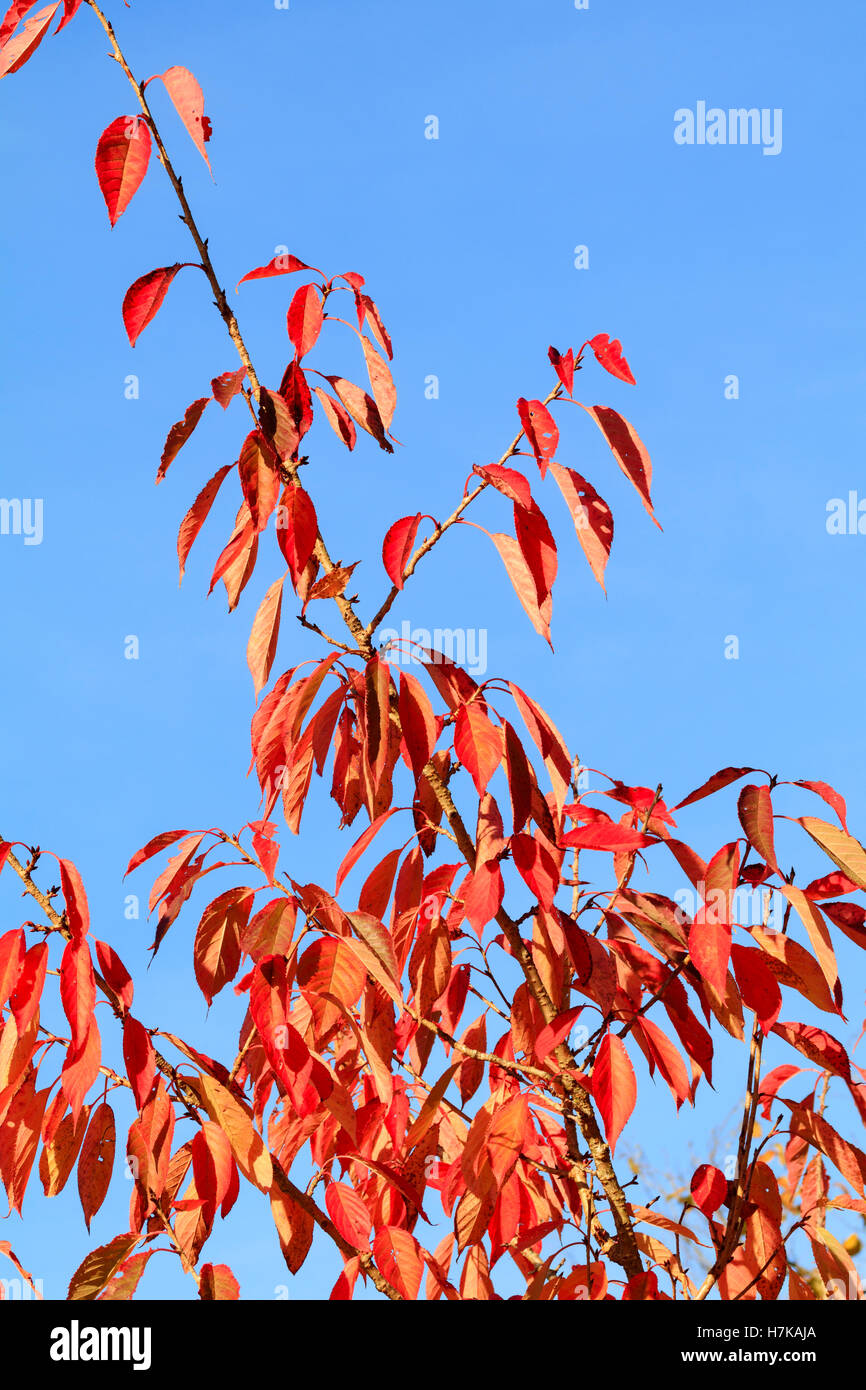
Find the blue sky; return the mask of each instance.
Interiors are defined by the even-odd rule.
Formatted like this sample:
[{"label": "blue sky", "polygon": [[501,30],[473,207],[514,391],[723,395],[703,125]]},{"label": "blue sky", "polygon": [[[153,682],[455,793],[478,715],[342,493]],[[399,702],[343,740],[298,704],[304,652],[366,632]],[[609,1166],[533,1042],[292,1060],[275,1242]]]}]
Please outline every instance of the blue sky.
[{"label": "blue sky", "polygon": [[[365,614],[386,592],[379,551],[387,523],[410,512],[450,513],[473,464],[497,459],[517,430],[516,399],[550,390],[549,343],[564,350],[601,331],[620,338],[638,383],[628,387],[587,364],[578,395],[624,412],[651,451],[660,532],[652,526],[589,419],[564,410],[559,461],[585,473],[612,507],[616,526],[606,599],[591,577],[553,482],[537,489],[560,546],[551,653],[529,625],[485,536],[457,528],[418,575],[393,615],[416,626],[486,630],[489,673],[513,676],[544,705],[583,761],[635,785],[663,783],[669,805],[724,764],[754,764],[786,778],[824,778],[847,796],[854,834],[866,828],[861,630],[865,537],[827,534],[827,502],[865,488],[862,228],[863,9],[848,0],[822,12],[772,1],[708,7],[565,1],[420,5],[294,0],[285,12],[265,0],[192,6],[106,4],[138,76],[183,63],[201,80],[213,129],[214,184],[162,93],[153,105],[226,289],[282,246],[327,271],[361,271],[394,339],[399,449],[389,458],[367,440],[350,457],[322,427],[309,480],[332,555],[353,562]],[[152,483],[167,430],[216,375],[238,364],[200,276],[183,274],[133,352],[120,322],[122,293],[138,275],[191,254],[158,165],[112,232],[92,168],[97,136],[135,100],[87,9],[0,88],[0,132],[7,210],[0,232],[4,306],[2,496],[44,499],[43,543],[0,535],[0,636],[6,657],[1,832],[71,857],[87,882],[97,935],[113,942],[135,974],[140,1017],[227,1056],[237,1024],[235,1000],[220,998],[208,1018],[191,979],[196,896],[145,978],[149,925],[124,919],[124,894],[150,888],[146,869],[131,889],[120,880],[130,854],[160,829],[240,825],[256,813],[256,787],[245,780],[253,699],[244,653],[255,606],[278,568],[271,549],[234,615],[205,590],[237,505],[227,491],[195,547],[182,590],[177,589],[175,530],[204,480],[235,456],[246,425],[212,408],[158,490]],[[73,1189],[46,1205],[35,1188],[1,1233],[56,1298],[89,1244]],[[685,1175],[738,1103],[740,1075],[725,1070],[709,1103],[672,1135],[670,1096],[642,1077],[641,1105],[627,1137]],[[263,1204],[252,1194],[207,1249],[233,1266],[245,1296],[269,1298],[287,1278]],[[759,146],[678,146],[673,113],[698,105],[783,110],[782,152],[768,158]],[[287,281],[245,285],[233,301],[264,382],[277,385],[287,359]],[[293,875],[334,885],[333,806],[320,796],[282,863]],[[680,830],[706,857],[737,833],[735,791],[684,814]],[[357,346],[335,328],[313,365],[361,380]],[[842,950],[850,1043],[859,1032],[864,973],[854,948]],[[285,617],[276,671],[316,653],[317,643]],[[166,1259],[141,1288],[151,1297],[188,1297],[193,1288]],[[305,1294],[327,1293],[340,1264],[319,1246],[303,1277]],[[92,1229],[99,1241],[125,1228],[123,1182]],[[808,877],[824,869],[792,830],[789,849]],[[10,874],[0,884],[4,927],[21,916]],[[505,530],[509,510],[486,498],[475,519]],[[791,814],[824,814],[806,793],[783,807]],[[439,117],[439,140],[424,139],[427,116]],[[127,636],[139,638],[139,660],[124,659]],[[141,382],[137,401],[123,395],[130,373]],[[588,247],[589,269],[575,269],[575,247]],[[429,375],[439,377],[439,399],[424,397]],[[729,636],[739,638],[739,659],[724,658]]]}]

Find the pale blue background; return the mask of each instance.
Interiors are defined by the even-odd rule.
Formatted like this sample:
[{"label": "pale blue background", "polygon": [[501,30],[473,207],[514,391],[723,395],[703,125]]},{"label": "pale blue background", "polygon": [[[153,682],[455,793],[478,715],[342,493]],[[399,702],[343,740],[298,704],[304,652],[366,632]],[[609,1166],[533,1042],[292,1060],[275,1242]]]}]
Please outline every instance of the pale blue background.
[{"label": "pale blue background", "polygon": [[[365,439],[349,457],[323,425],[314,437],[311,484],[334,558],[365,561],[355,575],[366,615],[386,591],[379,555],[385,525],[410,511],[450,512],[473,463],[495,459],[516,431],[515,399],[549,390],[548,344],[564,349],[600,331],[620,337],[639,384],[633,389],[588,364],[580,395],[624,411],[651,449],[660,535],[582,412],[563,412],[560,461],[586,473],[613,507],[616,529],[606,600],[591,577],[554,484],[535,481],[561,548],[554,611],[555,658],[531,629],[486,538],[454,531],[393,613],[416,626],[487,628],[490,672],[513,675],[543,703],[584,761],[632,783],[663,784],[670,805],[721,765],[756,763],[784,777],[824,778],[848,794],[853,830],[864,833],[862,608],[866,538],[826,534],[826,502],[866,486],[863,463],[863,9],[849,0],[825,10],[775,0],[710,7],[546,0],[534,4],[295,1],[286,12],[263,0],[183,4],[152,0],[129,11],[116,0],[107,8],[139,77],[185,63],[204,85],[216,185],[160,92],[153,103],[226,287],[281,246],[327,270],[363,272],[395,341],[400,449],[390,458]],[[137,977],[136,1012],[217,1055],[230,1055],[240,1014],[232,996],[219,998],[208,1021],[190,969],[197,894],[146,977],[150,927],[124,920],[122,870],[134,849],[163,828],[241,824],[256,813],[255,785],[244,781],[253,690],[243,655],[256,604],[277,570],[272,540],[237,613],[227,618],[222,594],[203,602],[212,564],[230,529],[237,497],[228,489],[194,551],[183,590],[177,591],[175,529],[202,483],[235,453],[246,426],[236,408],[226,420],[214,406],[158,491],[152,482],[167,429],[215,375],[238,365],[200,276],[181,274],[157,320],[130,351],[119,313],[124,290],[139,274],[192,252],[158,165],[112,233],[92,168],[97,136],[135,101],[88,10],[0,88],[6,204],[2,225],[4,495],[45,499],[44,544],[0,537],[0,637],[5,655],[1,831],[73,858],[88,884],[96,934],[114,942]],[[672,1100],[635,1053],[641,1106],[625,1138],[683,1179],[735,1122],[743,1073],[725,1066],[722,1040],[716,1092],[674,1128]],[[250,1192],[206,1248],[235,1269],[245,1297],[327,1295],[340,1264],[323,1240],[295,1285],[286,1275],[263,1200]],[[46,1204],[34,1178],[23,1213],[0,1230],[55,1298],[89,1246],[74,1188]],[[682,148],[673,141],[673,111],[697,103],[784,109],[783,153],[768,159],[756,148]],[[263,379],[276,385],[289,354],[284,326],[290,281],[245,285],[234,302]],[[317,792],[302,838],[283,853],[288,872],[333,887],[335,807]],[[738,830],[732,792],[683,816],[681,830],[707,857]],[[859,1032],[864,978],[859,953],[842,950],[849,1023],[820,1019],[851,1043]],[[337,328],[312,364],[362,380],[358,348]],[[141,1289],[152,1297],[190,1297],[193,1284],[160,1255]],[[121,1180],[92,1228],[100,1242],[127,1226]],[[318,650],[287,615],[277,671]],[[784,858],[823,873],[800,831],[780,832]],[[6,871],[0,927],[22,920],[14,880]],[[487,499],[477,518],[504,530],[510,509]],[[826,814],[806,793],[789,801],[790,814]],[[669,892],[681,886],[671,861],[656,859]],[[123,398],[127,374],[140,376],[140,400]],[[589,246],[590,270],[573,269],[577,244]],[[724,399],[724,378],[740,377],[740,400]],[[128,634],[140,638],[140,660],[123,659]],[[439,375],[441,399],[425,400],[424,380]],[[438,142],[423,138],[429,113],[442,123]],[[723,659],[727,636],[740,638],[739,660]],[[788,994],[782,1017],[810,1017]],[[828,1113],[844,1128],[851,1113],[837,1101]],[[145,898],[152,878],[146,869],[132,885]],[[770,1060],[797,1060],[778,1043]]]}]

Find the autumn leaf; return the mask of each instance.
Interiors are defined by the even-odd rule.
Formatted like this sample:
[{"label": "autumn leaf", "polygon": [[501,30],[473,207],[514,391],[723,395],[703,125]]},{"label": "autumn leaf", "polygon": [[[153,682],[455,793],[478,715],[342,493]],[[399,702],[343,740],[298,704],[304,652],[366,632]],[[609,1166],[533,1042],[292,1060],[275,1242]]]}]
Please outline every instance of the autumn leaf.
[{"label": "autumn leaf", "polygon": [[603,433],[620,468],[635,488],[653,522],[662,529],[654,513],[650,495],[652,476],[652,467],[649,455],[633,426],[627,420],[612,409],[600,406],[583,407],[595,421]]},{"label": "autumn leaf", "polygon": [[612,375],[630,384],[635,384],[635,380],[628,364],[622,354],[621,344],[618,339],[611,341],[607,333],[597,335],[588,341],[588,345],[592,350],[600,364]]},{"label": "autumn leaf", "polygon": [[483,794],[489,781],[501,762],[504,750],[502,730],[490,721],[476,701],[460,706],[455,723],[454,747],[457,756],[470,773],[479,795]]},{"label": "autumn leaf", "polygon": [[212,136],[211,122],[204,114],[204,99],[201,87],[194,75],[186,67],[174,66],[147,81],[161,80],[194,143],[210,169],[210,163],[205,146]]},{"label": "autumn leaf", "polygon": [[284,575],[270,586],[256,614],[247,647],[247,661],[254,683],[256,699],[268,680],[275,656],[279,631]]},{"label": "autumn leaf", "polygon": [[191,436],[200,420],[205,409],[212,397],[202,397],[193,402],[187,409],[183,418],[172,426],[163,449],[160,465],[156,479],[157,484],[164,478],[168,468],[184,445]]},{"label": "autumn leaf", "polygon": [[559,441],[559,430],[549,410],[540,400],[527,400],[521,397],[516,404],[523,429],[538,464],[543,479],[548,465],[555,456]]},{"label": "autumn leaf", "polygon": [[188,263],[177,263],[171,266],[159,268],[150,272],[136,280],[127,291],[124,298],[122,311],[124,323],[131,346],[135,346],[137,340],[143,330],[153,319],[159,310],[170,286],[177,273]]},{"label": "autumn leaf", "polygon": [[298,361],[305,356],[315,344],[320,334],[323,323],[323,310],[321,292],[316,284],[307,284],[297,290],[291,302],[287,316],[288,335],[294,345]]},{"label": "autumn leaf", "polygon": [[369,1234],[372,1223],[370,1215],[362,1198],[350,1187],[342,1183],[329,1183],[325,1193],[325,1205],[332,1220],[343,1239],[358,1250],[370,1252]]},{"label": "autumn leaf", "polygon": [[577,536],[595,577],[603,589],[605,568],[609,557],[613,539],[613,518],[610,508],[587,481],[574,470],[565,468],[551,461],[550,468],[567,504],[575,525]]},{"label": "autumn leaf", "polygon": [[392,1286],[407,1300],[414,1301],[418,1295],[424,1268],[419,1245],[410,1233],[398,1227],[384,1225],[376,1231],[373,1249],[376,1262],[381,1272]]},{"label": "autumn leaf", "polygon": [[690,1185],[690,1192],[694,1203],[709,1220],[727,1198],[729,1184],[723,1172],[713,1165],[703,1164],[693,1174]]},{"label": "autumn leaf", "polygon": [[[30,58],[45,36],[59,7],[59,2],[51,4],[26,21],[21,31],[5,44],[0,52],[0,78],[8,74],[18,71]],[[4,32],[7,22],[11,22],[13,30],[19,17],[29,6],[22,8],[13,4],[4,21]]]},{"label": "autumn leaf", "polygon": [[129,1232],[116,1237],[106,1245],[100,1247],[88,1254],[73,1275],[68,1288],[67,1299],[71,1301],[95,1300],[113,1276],[143,1238],[139,1233]]},{"label": "autumn leaf", "polygon": [[603,1120],[606,1140],[613,1155],[619,1137],[634,1108],[638,1096],[634,1070],[622,1041],[615,1035],[607,1031],[604,1036],[593,1067],[591,1082],[592,1094]]},{"label": "autumn leaf", "polygon": [[411,558],[422,514],[418,513],[414,516],[405,517],[394,523],[389,529],[384,539],[382,551],[383,564],[390,579],[397,589],[403,589],[405,567]]},{"label": "autumn leaf", "polygon": [[156,1061],[154,1049],[147,1029],[137,1020],[127,1013],[123,1022],[123,1051],[124,1061],[137,1106],[141,1110],[149,1097],[156,1071]]},{"label": "autumn leaf", "polygon": [[93,1217],[101,1208],[107,1195],[111,1181],[115,1151],[115,1122],[112,1107],[106,1101],[94,1109],[81,1150],[78,1166],[78,1190],[88,1232]]},{"label": "autumn leaf", "polygon": [[243,276],[236,287],[236,292],[242,282],[295,273],[299,271],[315,269],[287,252],[279,252],[276,256],[267,264],[254,269]]},{"label": "autumn leaf", "polygon": [[146,175],[151,151],[150,128],[141,117],[121,116],[110,124],[99,139],[95,160],[97,178],[108,210],[110,222],[113,227],[127,207]]}]

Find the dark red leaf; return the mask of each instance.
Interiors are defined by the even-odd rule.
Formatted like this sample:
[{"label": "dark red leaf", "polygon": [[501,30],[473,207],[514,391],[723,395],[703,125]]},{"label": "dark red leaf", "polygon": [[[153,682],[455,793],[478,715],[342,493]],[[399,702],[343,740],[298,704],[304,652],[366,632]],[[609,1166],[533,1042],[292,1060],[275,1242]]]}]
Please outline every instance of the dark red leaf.
[{"label": "dark red leaf", "polygon": [[570,397],[573,393],[573,387],[575,366],[573,349],[569,348],[567,354],[561,355],[555,347],[551,346],[548,352],[549,359]]}]

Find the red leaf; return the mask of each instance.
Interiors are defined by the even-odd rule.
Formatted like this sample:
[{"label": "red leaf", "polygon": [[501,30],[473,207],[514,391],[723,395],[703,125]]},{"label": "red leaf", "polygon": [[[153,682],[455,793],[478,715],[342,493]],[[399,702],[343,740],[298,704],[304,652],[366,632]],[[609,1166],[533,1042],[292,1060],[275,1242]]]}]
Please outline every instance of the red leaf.
[{"label": "red leaf", "polygon": [[237,974],[241,956],[240,937],[248,923],[254,899],[253,889],[237,886],[221,894],[205,909],[197,929],[194,945],[194,969],[197,982],[209,1006],[215,997]]},{"label": "red leaf", "polygon": [[246,436],[238,461],[239,477],[254,529],[257,533],[263,530],[276,505],[280,487],[279,476],[262,434],[257,428]]},{"label": "red leaf", "polygon": [[733,945],[731,949],[731,960],[744,1005],[754,1010],[762,1030],[765,1034],[773,1028],[781,1009],[782,999],[778,982],[766,963],[766,958],[759,949]]},{"label": "red leaf", "polygon": [[224,1264],[215,1265],[208,1263],[201,1265],[199,1291],[200,1300],[236,1301],[240,1299],[240,1286],[230,1267]]},{"label": "red leaf", "polygon": [[805,927],[819,964],[830,991],[834,991],[838,978],[838,967],[828,927],[817,905],[807,898],[803,892],[793,884],[781,884],[778,889],[792,904]]},{"label": "red leaf", "polygon": [[642,1045],[652,1072],[654,1065],[658,1067],[676,1101],[677,1109],[690,1097],[691,1089],[689,1078],[682,1058],[674,1045],[661,1028],[646,1017],[638,1017],[635,1021],[635,1040]]},{"label": "red leaf", "polygon": [[298,361],[305,356],[315,344],[320,334],[324,319],[321,292],[315,284],[307,284],[297,290],[291,302],[287,316],[288,334],[295,348]]},{"label": "red leaf", "polygon": [[189,830],[178,830],[171,832],[164,832],[156,836],[141,849],[133,855],[125,872],[124,878],[149,859],[180,839],[189,834]]},{"label": "red leaf", "polygon": [[66,914],[74,940],[86,935],[89,929],[89,910],[85,890],[79,872],[71,861],[60,859],[59,864],[62,889],[66,906]]},{"label": "red leaf", "polygon": [[536,1037],[534,1049],[536,1058],[542,1060],[569,1035],[584,1007],[583,1005],[570,1009],[556,1017],[551,1023],[546,1025]]},{"label": "red leaf", "polygon": [[556,546],[545,516],[534,500],[529,508],[514,506],[514,519],[517,542],[535,583],[539,609],[552,606],[552,591],[557,571]]},{"label": "red leaf", "polygon": [[277,516],[277,540],[292,576],[293,583],[296,589],[306,566],[313,553],[318,533],[318,524],[314,506],[309,496],[300,485],[288,484],[283,492]]},{"label": "red leaf", "polygon": [[519,398],[517,407],[526,437],[534,453],[543,479],[549,461],[555,456],[559,440],[559,430],[552,416],[542,401]]},{"label": "red leaf", "polygon": [[63,954],[60,970],[60,994],[64,1012],[70,1024],[73,1047],[77,1046],[86,1037],[93,1015],[95,1003],[95,978],[88,943],[84,938],[68,941]]},{"label": "red leaf", "polygon": [[16,989],[22,970],[26,952],[26,940],[23,928],[15,928],[0,936],[0,1010],[4,1007],[7,1001]]},{"label": "red leaf", "polygon": [[417,1299],[424,1268],[418,1244],[414,1237],[406,1231],[394,1226],[382,1226],[376,1233],[374,1241],[374,1255],[380,1271],[388,1281],[406,1300],[413,1301]]},{"label": "red leaf", "polygon": [[467,918],[480,937],[486,924],[494,919],[502,904],[504,897],[504,885],[501,871],[497,860],[493,860],[479,864],[474,873],[467,875],[466,885],[463,889],[464,909]]},{"label": "red leaf", "polygon": [[[106,982],[114,991],[123,1007],[130,1008],[133,1000],[133,982],[121,959],[110,945],[94,938],[94,944],[100,970]],[[175,839],[187,832],[175,832]]]},{"label": "red leaf", "polygon": [[177,548],[179,563],[179,582],[182,582],[187,559],[193,544],[207,517],[221,485],[227,475],[235,465],[228,464],[221,467],[200,492],[181,523],[178,535]]},{"label": "red leaf", "polygon": [[810,790],[822,798],[837,814],[843,829],[847,834],[847,812],[845,800],[833,788],[823,781],[798,781],[793,784]]},{"label": "red leaf", "polygon": [[692,792],[672,809],[676,810],[684,807],[724,788],[748,774],[757,770],[750,767],[728,767],[716,773],[698,788]]},{"label": "red leaf", "polygon": [[599,1048],[593,1069],[591,1081],[592,1095],[598,1106],[604,1125],[606,1139],[612,1155],[621,1132],[634,1109],[638,1095],[634,1071],[622,1040],[607,1031]]},{"label": "red leaf", "polygon": [[521,472],[495,464],[481,466],[476,465],[473,471],[518,505],[531,508],[533,501],[529,482]]},{"label": "red leaf", "polygon": [[196,428],[211,397],[203,397],[195,401],[188,407],[182,420],[173,425],[166,440],[156,480],[157,485],[166,474],[168,468]]},{"label": "red leaf", "polygon": [[101,1056],[101,1041],[95,1017],[91,1015],[87,1032],[78,1045],[69,1047],[63,1066],[61,1076],[61,1086],[72,1110],[73,1123],[77,1124],[85,1096],[98,1075]]},{"label": "red leaf", "polygon": [[730,957],[732,932],[730,925],[704,920],[705,914],[701,909],[689,929],[689,952],[698,971],[721,996],[725,995],[728,965]]},{"label": "red leaf", "polygon": [[299,441],[311,428],[313,421],[312,397],[306,377],[299,363],[293,359],[287,367],[278,390],[288,406],[290,415],[295,425]]},{"label": "red leaf", "polygon": [[95,166],[101,192],[105,200],[111,225],[114,226],[128,205],[146,175],[151,151],[151,135],[147,122],[140,117],[122,116],[113,121],[102,134],[98,142],[95,159]]},{"label": "red leaf", "polygon": [[212,1215],[220,1207],[224,1218],[231,1209],[237,1196],[236,1181],[237,1171],[228,1137],[222,1129],[211,1121],[206,1121],[193,1140],[191,1146],[194,1178],[197,1192],[205,1196]]},{"label": "red leaf", "polygon": [[778,1022],[771,1030],[781,1037],[819,1067],[830,1071],[850,1083],[850,1063],[844,1047],[838,1040],[824,1030],[805,1024],[793,1022]]},{"label": "red leaf", "polygon": [[66,26],[75,15],[83,2],[83,0],[64,0],[64,15],[54,34],[57,34]]},{"label": "red leaf", "polygon": [[562,737],[550,718],[520,687],[509,681],[509,688],[532,738],[540,752],[547,768],[559,805],[563,803],[570,784],[571,770],[570,755]]},{"label": "red leaf", "polygon": [[536,631],[545,638],[552,647],[550,624],[552,612],[552,600],[549,595],[539,604],[536,581],[517,540],[506,533],[487,533],[496,547],[505,566],[516,594]]},{"label": "red leaf", "polygon": [[622,355],[621,344],[619,339],[611,341],[607,333],[598,335],[587,341],[598,361],[611,375],[630,384],[636,384],[629,365]]},{"label": "red leaf", "polygon": [[281,394],[272,392],[262,386],[259,401],[259,413],[262,432],[272,444],[282,461],[297,457],[301,437],[296,419],[287,401]]},{"label": "red leaf", "polygon": [[127,1013],[123,1022],[123,1055],[126,1068],[138,1109],[141,1110],[150,1094],[156,1070],[156,1063],[154,1050],[149,1034],[142,1024]]},{"label": "red leaf", "polygon": [[371,390],[385,429],[390,429],[396,406],[396,390],[391,372],[385,361],[365,336],[362,336],[361,341],[371,385]]},{"label": "red leaf", "polygon": [[0,25],[0,48],[4,47],[19,23],[28,10],[33,8],[38,0],[13,0]]},{"label": "red leaf", "polygon": [[268,680],[275,656],[279,632],[284,576],[270,586],[256,614],[247,647],[247,661],[254,683],[256,699]]},{"label": "red leaf", "polygon": [[521,834],[511,837],[511,847],[514,864],[521,876],[543,907],[552,908],[560,880],[559,865],[551,852],[541,843],[539,839],[527,834]]},{"label": "red leaf", "polygon": [[355,291],[356,305],[359,321],[359,329],[363,328],[365,320],[372,332],[388,356],[389,360],[393,358],[393,350],[391,340],[382,320],[376,305],[369,296],[359,293],[357,287]]},{"label": "red leaf", "polygon": [[347,447],[350,451],[354,448],[357,436],[354,423],[349,413],[341,402],[319,387],[314,387],[314,391],[323,406],[327,418],[337,436]]},{"label": "red leaf", "polygon": [[122,311],[124,323],[130,342],[133,347],[144,328],[150,323],[157,313],[176,274],[184,266],[181,262],[171,266],[159,268],[146,274],[133,283],[127,291],[123,303]]},{"label": "red leaf", "polygon": [[655,840],[645,834],[614,823],[596,822],[572,830],[561,837],[560,844],[565,847],[620,852],[634,850],[654,844]]},{"label": "red leaf", "polygon": [[[48,960],[48,946],[46,942],[40,942],[30,948],[23,960],[21,971],[14,992],[11,996],[10,1007],[14,1017],[19,1038],[22,1037],[28,1024],[38,1009],[46,976]],[[0,997],[4,987],[0,983]]]},{"label": "red leaf", "polygon": [[353,1188],[341,1183],[330,1183],[326,1190],[325,1202],[328,1212],[339,1233],[347,1242],[358,1250],[370,1252],[369,1234],[372,1223],[370,1215],[363,1200]]},{"label": "red leaf", "polygon": [[690,1191],[695,1206],[709,1219],[728,1197],[728,1181],[722,1171],[713,1165],[703,1164],[697,1168],[691,1180]]},{"label": "red leaf", "polygon": [[400,672],[399,711],[404,744],[407,751],[416,782],[421,778],[424,768],[431,758],[437,739],[437,725],[430,702],[423,688],[414,676]]},{"label": "red leaf", "polygon": [[742,789],[738,801],[738,816],[747,836],[758,853],[775,873],[780,873],[775,859],[773,816],[770,790],[766,785],[749,784]]},{"label": "red leaf", "polygon": [[180,66],[174,66],[147,81],[159,80],[163,82],[174,105],[194,143],[210,169],[210,163],[205,146],[212,133],[210,120],[204,114],[204,97],[200,84],[189,70]]},{"label": "red leaf", "polygon": [[552,345],[548,351],[549,358],[559,378],[569,395],[573,395],[573,387],[575,366],[573,349],[569,348],[568,352],[562,356]]},{"label": "red leaf", "polygon": [[505,719],[503,725],[505,740],[506,772],[512,809],[514,833],[520,833],[530,816],[532,808],[532,795],[535,784],[535,777],[523,746],[514,727]]},{"label": "red leaf", "polygon": [[93,1217],[101,1208],[107,1195],[111,1180],[115,1153],[116,1135],[114,1112],[106,1101],[94,1109],[81,1149],[78,1165],[78,1190],[88,1232]]},{"label": "red leaf", "polygon": [[470,773],[479,795],[483,794],[489,781],[501,762],[504,751],[502,731],[489,720],[476,700],[459,708],[455,723],[454,747],[457,757]]},{"label": "red leaf", "polygon": [[244,503],[238,514],[238,519],[231,537],[218,558],[211,579],[208,595],[212,592],[218,581],[222,579],[226,589],[230,613],[234,608],[254,569],[258,545],[258,533],[250,516],[248,506]]},{"label": "red leaf", "polygon": [[355,384],[339,376],[327,376],[326,378],[355,423],[376,439],[382,449],[389,453],[393,453],[393,447],[386,437],[384,424],[375,400]]},{"label": "red leaf", "polygon": [[648,513],[655,524],[661,528],[654,514],[650,494],[652,475],[652,465],[647,451],[633,427],[625,418],[609,408],[598,406],[583,407],[595,421],[604,435],[622,471],[635,487]]},{"label": "red leaf", "polygon": [[[5,44],[0,55],[0,78],[21,68],[33,54],[45,36],[59,6],[59,1],[48,6],[26,21],[21,31]],[[13,29],[20,15],[26,12],[26,7],[15,15],[14,8],[7,13],[7,21],[14,18]]]},{"label": "red leaf", "polygon": [[246,368],[242,367],[237,370],[224,373],[215,378],[211,382],[213,397],[221,406],[225,410],[236,395],[240,393],[246,373]]},{"label": "red leaf", "polygon": [[279,253],[270,262],[249,272],[243,276],[236,287],[236,293],[240,284],[248,281],[295,273],[302,270],[309,270],[314,269],[294,256],[287,253]]},{"label": "red leaf", "polygon": [[372,840],[387,820],[399,809],[393,806],[378,816],[362,834],[352,847],[340,865],[336,879],[336,892],[339,893],[341,886],[348,874],[361,857]]},{"label": "red leaf", "polygon": [[842,1138],[834,1128],[820,1115],[799,1104],[780,1098],[780,1102],[791,1111],[790,1134],[800,1137],[819,1150],[833,1162],[845,1178],[858,1193],[863,1194],[866,1181],[866,1155],[858,1148]]},{"label": "red leaf", "polygon": [[403,589],[405,568],[411,557],[422,514],[418,513],[413,517],[404,517],[393,524],[389,529],[384,539],[382,553],[384,567],[396,589]]},{"label": "red leaf", "polygon": [[762,1112],[765,1119],[769,1119],[772,1103],[782,1086],[795,1075],[800,1074],[803,1069],[790,1064],[784,1064],[775,1068],[760,1081],[759,1098],[762,1108]]},{"label": "red leaf", "polygon": [[604,572],[610,553],[613,537],[613,516],[608,505],[585,479],[575,471],[551,462],[550,467],[568,506],[574,522],[577,536],[596,579],[604,589]]}]

